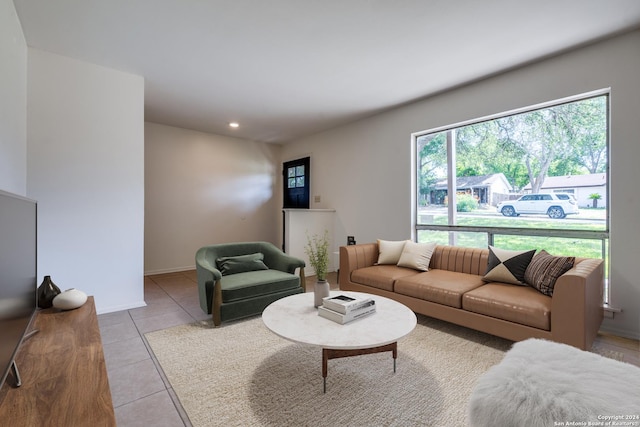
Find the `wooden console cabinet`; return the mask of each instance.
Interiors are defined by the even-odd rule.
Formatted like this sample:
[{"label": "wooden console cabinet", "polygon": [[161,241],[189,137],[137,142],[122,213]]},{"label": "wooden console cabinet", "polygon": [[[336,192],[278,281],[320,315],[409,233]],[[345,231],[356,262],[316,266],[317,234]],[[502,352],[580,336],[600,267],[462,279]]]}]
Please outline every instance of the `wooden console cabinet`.
[{"label": "wooden console cabinet", "polygon": [[16,361],[22,381],[22,386],[18,388],[13,387],[15,381],[11,373],[0,391],[0,426],[116,426],[115,418],[107,375],[106,367],[93,296],[80,308],[64,312],[53,309],[39,310],[31,327],[40,331],[23,343],[16,357]]}]

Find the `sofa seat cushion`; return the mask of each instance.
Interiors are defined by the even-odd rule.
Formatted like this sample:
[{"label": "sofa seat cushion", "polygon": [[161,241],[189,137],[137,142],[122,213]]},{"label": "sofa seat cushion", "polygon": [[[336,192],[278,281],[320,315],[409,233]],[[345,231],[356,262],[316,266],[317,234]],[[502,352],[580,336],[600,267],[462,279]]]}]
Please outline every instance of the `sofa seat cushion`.
[{"label": "sofa seat cushion", "polygon": [[488,283],[483,286],[466,293],[463,297],[462,304],[463,309],[469,311],[549,331],[550,327],[551,307],[551,297],[542,294],[533,288],[501,283]]},{"label": "sofa seat cushion", "polygon": [[416,298],[457,308],[462,308],[462,296],[467,292],[484,285],[482,276],[437,269],[433,269],[426,272],[421,273],[409,277],[405,277],[397,280],[394,288],[396,293]]},{"label": "sofa seat cushion", "polygon": [[411,276],[418,274],[419,272],[415,270],[394,265],[376,265],[355,270],[351,273],[351,280],[352,282],[369,286],[376,288],[393,292],[394,290],[394,283],[400,278]]},{"label": "sofa seat cushion", "polygon": [[271,269],[246,272],[223,276],[220,280],[222,292],[222,302],[226,303],[244,299],[273,293],[295,288],[300,286],[300,278],[296,275],[276,270]]}]

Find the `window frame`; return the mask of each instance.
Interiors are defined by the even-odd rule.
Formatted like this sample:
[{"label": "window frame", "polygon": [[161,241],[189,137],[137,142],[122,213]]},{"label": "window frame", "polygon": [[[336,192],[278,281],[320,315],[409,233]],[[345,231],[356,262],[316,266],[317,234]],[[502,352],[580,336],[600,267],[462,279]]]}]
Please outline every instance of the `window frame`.
[{"label": "window frame", "polygon": [[[601,241],[601,255],[605,263],[605,290],[603,304],[607,306],[610,296],[609,270],[610,258],[610,212],[611,208],[610,199],[610,176],[611,124],[610,114],[611,106],[611,88],[606,88],[577,95],[537,104],[478,118],[416,132],[411,134],[411,232],[412,240],[417,242],[419,231],[442,231],[449,232],[449,244],[456,244],[455,233],[484,233],[487,237],[487,245],[493,245],[495,236],[512,236],[554,237],[595,240]],[[607,159],[605,168],[606,178],[606,214],[604,230],[579,230],[512,227],[497,227],[461,226],[456,224],[456,202],[457,190],[455,181],[456,159],[455,144],[450,140],[449,132],[463,127],[514,115],[521,114],[596,97],[606,96],[606,144]],[[447,152],[447,194],[451,195],[448,205],[448,225],[424,224],[419,222],[418,178],[419,166],[418,139],[424,135],[447,132],[446,148]]]}]

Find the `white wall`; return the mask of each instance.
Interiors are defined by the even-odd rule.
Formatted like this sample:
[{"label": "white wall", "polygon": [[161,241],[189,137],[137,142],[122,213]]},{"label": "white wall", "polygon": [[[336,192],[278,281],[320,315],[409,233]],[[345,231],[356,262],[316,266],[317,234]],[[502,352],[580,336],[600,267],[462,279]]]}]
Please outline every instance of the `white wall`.
[{"label": "white wall", "polygon": [[38,276],[50,275],[61,289],[76,288],[94,296],[98,312],[116,311],[143,305],[144,162],[144,82],[142,78],[73,59],[30,48],[28,52],[28,77],[27,132],[28,144],[27,195],[39,202],[38,239],[39,249]]},{"label": "white wall", "polygon": [[27,47],[13,2],[9,0],[0,0],[0,189],[24,196],[26,195],[27,165],[26,113],[27,93]]},{"label": "white wall", "polygon": [[[640,158],[640,85],[638,81],[640,70],[640,31],[622,36],[552,58],[409,105],[285,145],[282,152],[283,159],[310,155],[314,165],[311,171],[311,194],[322,196],[322,203],[312,203],[312,208],[335,207],[337,218],[336,236],[338,244],[345,244],[347,235],[354,235],[359,244],[377,239],[407,239],[411,234],[411,133],[595,90],[611,87],[611,190],[610,199],[611,229],[611,303],[623,310],[612,320],[604,320],[603,329],[626,336],[640,338],[640,278],[637,261],[640,257],[640,228],[637,224],[637,217],[640,212],[640,194],[637,189],[640,173],[637,163]],[[394,84],[390,81],[379,84]]]},{"label": "white wall", "polygon": [[281,181],[280,146],[255,142],[150,123],[145,123],[145,274],[184,270],[195,268],[195,253],[200,247],[211,244],[239,241],[267,241],[277,244],[281,239],[278,226],[282,221],[281,206]]}]

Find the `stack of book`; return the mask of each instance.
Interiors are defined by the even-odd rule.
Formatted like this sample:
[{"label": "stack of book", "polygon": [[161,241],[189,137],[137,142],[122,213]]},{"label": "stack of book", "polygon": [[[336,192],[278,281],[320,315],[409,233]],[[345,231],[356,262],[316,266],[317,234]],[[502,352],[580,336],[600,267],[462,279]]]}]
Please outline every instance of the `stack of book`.
[{"label": "stack of book", "polygon": [[341,324],[344,324],[357,319],[374,313],[376,309],[375,302],[372,298],[357,298],[342,294],[340,295],[327,297],[323,299],[323,305],[318,307],[318,314],[321,316]]}]

